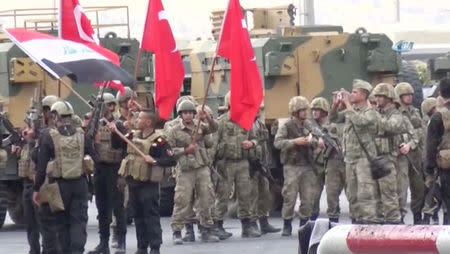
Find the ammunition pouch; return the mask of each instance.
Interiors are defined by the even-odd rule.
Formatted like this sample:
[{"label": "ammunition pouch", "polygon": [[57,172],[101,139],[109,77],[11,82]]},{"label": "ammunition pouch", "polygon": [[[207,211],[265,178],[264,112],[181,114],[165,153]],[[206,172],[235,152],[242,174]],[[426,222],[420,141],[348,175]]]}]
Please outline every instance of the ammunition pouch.
[{"label": "ammunition pouch", "polygon": [[7,151],[4,149],[0,149],[0,168],[5,168],[7,166],[8,156]]},{"label": "ammunition pouch", "polygon": [[373,180],[377,180],[386,176],[390,174],[391,172],[390,166],[391,162],[386,156],[377,156],[370,161],[370,168]]},{"label": "ammunition pouch", "polygon": [[133,179],[144,182],[148,181],[155,182],[159,182],[163,179],[164,173],[164,168],[157,165],[149,165],[142,157],[138,157],[130,153],[123,161],[122,159],[121,165],[119,169],[119,175],[124,177],[131,176]]},{"label": "ammunition pouch", "polygon": [[56,212],[63,211],[65,210],[64,203],[63,203],[58,183],[57,182],[49,183],[48,179],[47,177],[44,183],[41,187],[39,191],[39,195],[41,203],[48,203],[50,208],[52,212]]},{"label": "ammunition pouch", "polygon": [[438,151],[436,161],[439,168],[445,170],[450,170],[450,149],[443,149]]}]

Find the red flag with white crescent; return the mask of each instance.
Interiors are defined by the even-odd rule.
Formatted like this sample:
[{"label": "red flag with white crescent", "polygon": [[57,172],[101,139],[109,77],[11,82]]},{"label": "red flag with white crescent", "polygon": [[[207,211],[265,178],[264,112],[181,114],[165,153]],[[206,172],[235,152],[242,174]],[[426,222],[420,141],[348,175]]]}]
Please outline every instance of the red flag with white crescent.
[{"label": "red flag with white crescent", "polygon": [[168,16],[162,5],[161,0],[149,0],[148,8],[141,48],[155,53],[155,104],[158,109],[160,117],[167,120],[171,113],[179,95],[184,78],[184,69],[180,53],[176,45],[168,20]]}]

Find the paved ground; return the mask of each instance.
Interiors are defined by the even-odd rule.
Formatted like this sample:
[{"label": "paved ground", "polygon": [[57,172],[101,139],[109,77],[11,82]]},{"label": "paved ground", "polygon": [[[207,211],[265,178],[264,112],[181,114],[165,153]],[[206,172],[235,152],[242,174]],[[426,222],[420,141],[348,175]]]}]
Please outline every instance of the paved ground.
[{"label": "paved ground", "polygon": [[[267,254],[292,253],[297,253],[298,244],[296,232],[292,237],[281,237],[280,233],[264,235],[260,238],[250,239],[241,239],[240,234],[241,229],[240,222],[236,219],[228,219],[225,223],[225,227],[234,234],[232,238],[218,243],[202,243],[197,239],[196,243],[173,246],[171,239],[172,233],[169,226],[170,218],[162,218],[163,238],[164,243],[161,249],[162,253],[169,254],[181,253],[186,254],[205,254],[209,253],[224,254],[236,253],[254,254],[258,254],[262,253]],[[0,231],[0,253],[15,254],[20,254],[27,253],[28,249],[26,235],[24,228],[12,224],[11,220],[8,217],[5,226]],[[90,250],[95,247],[98,242],[96,213],[95,203],[90,203],[89,210],[88,241],[86,245],[86,250]],[[127,242],[127,252],[132,254],[136,250],[135,229],[133,225],[128,227]],[[342,194],[341,201],[343,215],[341,219],[342,223],[346,224],[350,223],[348,216],[348,203]],[[283,222],[281,218],[271,217],[270,222],[278,227],[282,227]],[[326,209],[326,197],[322,194],[321,205],[322,212]],[[294,233],[298,229],[298,219],[293,222]],[[412,223],[411,212],[406,218],[406,223]],[[320,217],[325,217],[323,213]]]}]

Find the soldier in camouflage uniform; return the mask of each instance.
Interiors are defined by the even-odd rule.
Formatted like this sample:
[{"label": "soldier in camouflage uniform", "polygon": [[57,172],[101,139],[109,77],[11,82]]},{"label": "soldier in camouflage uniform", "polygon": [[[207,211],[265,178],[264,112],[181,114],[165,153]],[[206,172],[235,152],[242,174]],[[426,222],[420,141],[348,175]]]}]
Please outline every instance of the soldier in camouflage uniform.
[{"label": "soldier in camouflage uniform", "polygon": [[[422,102],[421,107],[422,114],[423,118],[424,133],[422,142],[425,144],[425,140],[427,135],[427,128],[429,121],[431,117],[437,110],[436,108],[437,104],[437,98],[427,98]],[[422,222],[426,225],[430,224],[430,220],[432,220],[431,224],[438,225],[439,223],[439,219],[438,215],[439,207],[437,207],[433,204],[428,204],[430,203],[425,202],[422,211],[424,216]],[[423,160],[427,159],[426,158],[426,154],[424,149],[423,154]]]},{"label": "soldier in camouflage uniform", "polygon": [[[209,166],[209,158],[205,147],[204,138],[207,135],[217,130],[217,124],[208,114],[203,111],[198,112],[201,122],[194,118],[196,111],[194,103],[186,99],[178,105],[177,112],[181,117],[179,122],[168,131],[167,136],[170,145],[173,149],[174,155],[177,160],[176,181],[174,204],[171,226],[173,231],[173,239],[175,244],[182,244],[181,231],[185,223],[192,219],[193,211],[194,197],[199,199],[198,211],[202,228],[201,240],[207,242],[216,242],[220,240],[212,234],[213,222],[211,215],[211,209],[213,202],[213,191]],[[197,139],[193,140],[194,130],[199,123]]]},{"label": "soldier in camouflage uniform", "polygon": [[[324,144],[323,140],[319,139],[318,146],[322,153],[325,172],[325,182],[328,208],[327,209],[327,214],[331,222],[338,222],[340,213],[339,200],[340,195],[345,186],[345,164],[342,155],[342,151],[338,151],[332,147],[328,147]],[[322,115],[328,115],[330,108],[328,101],[324,98],[315,98],[311,103],[312,114],[317,116]],[[342,138],[343,124],[328,123],[324,124],[324,132],[328,133],[336,142],[340,146]],[[319,213],[318,201],[320,203],[320,195],[315,204],[315,214]],[[321,192],[322,188],[319,191]]]},{"label": "soldier in camouflage uniform", "polygon": [[[219,141],[218,132],[214,134],[214,139],[216,150],[214,156],[214,163],[218,173],[221,175],[221,178],[217,179],[215,186],[215,201],[213,211],[213,217],[214,221],[217,226],[218,234],[219,234],[225,237],[231,237],[232,233],[225,231],[223,224],[224,219],[228,209],[228,204],[230,200],[231,190],[232,186],[230,186],[228,174],[226,166],[225,159],[217,157],[217,150]],[[224,117],[225,118],[229,109],[230,101],[230,91],[225,96],[224,101],[224,105],[220,106],[219,110],[223,113],[217,118],[220,123]]]},{"label": "soldier in camouflage uniform", "polygon": [[251,208],[252,199],[251,194],[251,183],[249,169],[249,160],[250,156],[255,156],[255,149],[258,144],[256,134],[253,129],[246,131],[230,119],[230,113],[228,112],[219,119],[218,140],[218,144],[216,158],[219,163],[224,163],[226,170],[227,183],[220,183],[226,185],[218,186],[218,188],[224,188],[219,190],[216,202],[220,207],[216,207],[215,219],[220,223],[223,219],[226,211],[226,207],[231,188],[234,185],[235,192],[238,204],[238,217],[241,221],[242,225],[241,237],[258,237],[261,235],[257,227],[256,223],[252,223],[251,218],[252,217]]},{"label": "soldier in camouflage uniform", "polygon": [[[260,230],[261,234],[272,233],[280,232],[281,228],[276,228],[269,224],[268,218],[271,207],[271,193],[269,187],[269,180],[258,171],[251,171],[252,191],[252,195],[254,198],[251,208],[253,216],[253,221],[259,220]],[[269,137],[269,132],[262,119],[263,117],[264,104],[261,104],[257,117],[252,127],[257,135],[258,145],[256,148],[256,154],[257,158],[266,169],[269,170],[271,156],[268,145]]]},{"label": "soldier in camouflage uniform", "polygon": [[[311,220],[315,220],[318,218],[320,211],[320,200],[324,185],[325,185],[325,160],[323,151],[324,147],[323,140],[319,139],[318,146],[314,149],[313,156],[316,170],[317,174],[317,196],[314,203],[313,214],[312,212]],[[311,121],[315,121],[321,130],[324,131],[328,120],[327,118],[330,106],[327,100],[323,97],[319,97],[313,99],[310,106],[312,118]]]},{"label": "soldier in camouflage uniform", "polygon": [[[124,253],[126,248],[126,234],[127,230],[126,223],[126,211],[124,207],[124,194],[123,189],[118,189],[118,185],[124,185],[119,181],[118,171],[125,152],[120,146],[121,140],[119,136],[111,131],[104,120],[100,120],[95,143],[95,148],[100,158],[95,161],[94,184],[95,199],[98,212],[99,230],[100,241],[94,250],[87,252],[90,254],[100,254],[109,253],[110,225],[112,221],[112,214],[115,209],[116,213],[116,226],[118,237],[117,253]],[[114,115],[116,104],[115,96],[113,94],[104,92],[103,96],[105,112],[102,116],[108,121],[116,124],[122,126]],[[118,128],[122,132],[126,132],[125,128]]]},{"label": "soldier in camouflage uniform", "polygon": [[[401,142],[400,135],[408,131],[404,123],[402,114],[397,109],[394,100],[396,96],[392,85],[387,83],[379,83],[374,89],[372,93],[376,98],[377,102],[377,109],[380,114],[380,119],[378,125],[378,132],[375,140],[378,156],[383,156],[389,159],[389,163],[388,167],[392,173],[377,180],[380,199],[379,216],[380,221],[387,224],[398,224],[401,222],[401,218],[398,195],[400,191],[397,187],[399,181],[397,175],[398,171],[396,167],[396,161],[398,154],[398,147]],[[404,177],[400,174],[400,178]]]},{"label": "soldier in camouflage uniform", "polygon": [[[330,122],[340,123],[345,122],[344,132],[342,144],[343,144],[344,159],[346,164],[346,191],[349,201],[349,205],[352,221],[360,223],[377,223],[381,222],[377,218],[377,208],[378,202],[377,183],[372,177],[367,156],[363,151],[359,142],[356,137],[355,132],[360,136],[361,140],[369,154],[376,154],[376,147],[373,141],[377,131],[378,116],[376,111],[369,106],[367,100],[373,87],[366,81],[355,79],[353,82],[353,89],[350,96],[344,89],[334,94],[332,106],[329,115]],[[337,110],[341,104],[345,107],[344,111],[338,112]],[[340,100],[338,94],[343,95]]]},{"label": "soldier in camouflage uniform", "polygon": [[290,236],[292,232],[292,220],[294,216],[294,207],[299,194],[301,203],[299,208],[300,218],[300,226],[306,223],[312,215],[314,203],[317,193],[317,174],[314,169],[312,154],[312,147],[313,143],[311,135],[304,125],[308,115],[309,103],[305,97],[299,96],[295,96],[289,102],[289,111],[292,116],[283,124],[279,128],[276,134],[274,143],[274,147],[281,150],[280,158],[283,165],[284,183],[282,191],[283,199],[282,215],[284,222],[282,236]]},{"label": "soldier in camouflage uniform", "polygon": [[[403,82],[396,85],[395,90],[397,96],[399,96],[401,105],[399,109],[406,116],[407,116],[414,128],[415,136],[416,138],[409,140],[405,139],[401,145],[400,154],[409,155],[415,167],[420,172],[416,172],[408,162],[408,172],[411,194],[411,209],[414,219],[414,224],[419,224],[422,220],[422,209],[424,204],[425,192],[424,176],[422,170],[422,155],[423,145],[417,137],[422,136],[423,127],[422,124],[422,119],[420,115],[419,110],[412,106],[412,103],[414,91],[412,87],[409,83]],[[406,166],[406,163],[401,164]]]}]

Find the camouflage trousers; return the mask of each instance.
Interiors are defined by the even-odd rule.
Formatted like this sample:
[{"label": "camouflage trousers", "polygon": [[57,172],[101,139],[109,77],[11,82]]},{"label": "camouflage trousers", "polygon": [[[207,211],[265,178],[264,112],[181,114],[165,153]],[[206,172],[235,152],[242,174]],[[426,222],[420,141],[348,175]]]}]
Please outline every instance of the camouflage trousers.
[{"label": "camouflage trousers", "polygon": [[294,216],[294,208],[298,194],[300,197],[300,204],[299,211],[301,219],[307,219],[311,217],[315,200],[317,196],[317,177],[313,171],[312,167],[310,166],[284,165],[283,169],[284,177],[284,182],[282,190],[283,201],[282,214],[283,219],[292,219]]},{"label": "camouflage trousers", "polygon": [[216,166],[217,172],[223,177],[217,180],[215,188],[215,200],[213,210],[213,217],[214,221],[223,221],[227,213],[228,209],[228,204],[230,199],[231,191],[231,186],[229,185],[228,174],[227,170],[225,166],[225,161],[219,161]]},{"label": "camouflage trousers", "polygon": [[422,169],[422,157],[421,153],[422,153],[420,149],[410,151],[409,156],[414,164],[416,168],[420,173],[419,175],[410,164],[408,168],[409,182],[411,194],[411,211],[414,213],[421,213],[424,204],[426,187],[424,181],[424,177]]},{"label": "camouflage trousers", "polygon": [[326,176],[324,165],[316,164],[317,179],[316,186],[316,196],[313,208],[312,216],[314,217],[318,217],[320,212],[320,201],[322,193],[324,188],[325,182],[325,174]]},{"label": "camouflage trousers", "polygon": [[327,163],[326,170],[325,184],[326,188],[327,200],[328,209],[327,207],[327,214],[329,218],[339,218],[340,213],[339,198],[342,191],[345,187],[345,164],[342,160],[336,159],[329,159]]},{"label": "camouflage trousers", "polygon": [[399,199],[399,205],[402,217],[406,216],[407,210],[407,199],[409,183],[408,168],[408,162],[405,156],[401,155],[400,154],[397,158],[396,164],[397,172],[397,192]]},{"label": "camouflage trousers", "polygon": [[270,211],[272,202],[271,199],[271,193],[269,187],[269,183],[268,179],[263,176],[258,172],[255,172],[251,180],[252,181],[251,186],[251,197],[253,197],[253,201],[251,205],[252,218],[258,218],[268,216]]},{"label": "camouflage trousers", "polygon": [[211,208],[213,204],[213,189],[210,175],[210,171],[208,167],[203,167],[188,171],[177,171],[174,201],[174,207],[171,222],[172,231],[181,231],[183,228],[185,223],[192,219],[194,200],[196,197],[198,200],[198,212],[200,224],[205,227],[211,227],[213,223],[211,213]]},{"label": "camouflage trousers", "polygon": [[372,179],[369,162],[366,158],[359,158],[361,159],[346,164],[347,193],[357,193],[348,195],[350,205],[351,217],[356,220],[362,223],[381,223],[385,222],[389,223],[396,222],[394,223],[400,222],[400,213],[397,193],[396,174],[395,166],[393,160],[389,165],[391,172],[389,175],[377,180]]},{"label": "camouflage trousers", "polygon": [[238,205],[237,215],[239,219],[244,219],[251,218],[251,206],[253,198],[251,195],[251,183],[249,171],[249,164],[248,160],[244,159],[245,160],[227,160],[225,165],[226,165],[228,181],[228,186],[226,187],[230,192],[233,185],[236,196]]}]

